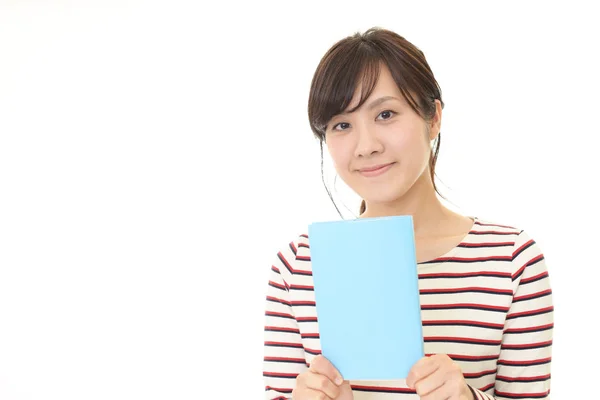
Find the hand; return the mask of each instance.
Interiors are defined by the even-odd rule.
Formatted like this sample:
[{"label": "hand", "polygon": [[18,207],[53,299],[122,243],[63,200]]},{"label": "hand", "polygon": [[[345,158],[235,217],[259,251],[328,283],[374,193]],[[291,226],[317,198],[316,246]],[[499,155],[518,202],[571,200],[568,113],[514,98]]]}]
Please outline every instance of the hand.
[{"label": "hand", "polygon": [[429,357],[425,357],[418,361],[411,369],[407,378],[406,382],[409,387],[415,390],[422,400],[475,400],[472,393],[467,384],[460,368],[451,358],[444,354],[437,354]]},{"label": "hand", "polygon": [[309,370],[299,375],[296,379],[296,386],[292,393],[293,400],[328,400],[332,399],[339,400],[353,400],[353,396],[351,388],[348,381],[344,381],[341,375],[331,363],[331,362],[321,355],[317,355],[311,363]]}]

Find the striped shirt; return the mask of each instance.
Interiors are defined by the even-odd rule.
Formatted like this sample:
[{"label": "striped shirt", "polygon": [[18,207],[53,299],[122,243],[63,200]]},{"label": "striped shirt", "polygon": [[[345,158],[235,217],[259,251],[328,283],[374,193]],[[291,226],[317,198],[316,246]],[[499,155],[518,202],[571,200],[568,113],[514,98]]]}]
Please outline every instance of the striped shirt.
[{"label": "striped shirt", "polygon": [[[446,354],[460,366],[467,382],[478,399],[549,399],[550,383],[551,349],[553,334],[553,301],[545,260],[536,242],[523,231],[515,228],[491,223],[476,218],[473,227],[459,245],[441,257],[418,264],[418,272],[425,355]],[[265,399],[290,399],[297,375],[308,369],[312,359],[321,352],[311,267],[308,235],[301,235],[278,253],[271,268],[266,301],[264,355]],[[355,400],[418,399],[415,391],[408,388],[404,380],[392,381],[350,381]]]}]

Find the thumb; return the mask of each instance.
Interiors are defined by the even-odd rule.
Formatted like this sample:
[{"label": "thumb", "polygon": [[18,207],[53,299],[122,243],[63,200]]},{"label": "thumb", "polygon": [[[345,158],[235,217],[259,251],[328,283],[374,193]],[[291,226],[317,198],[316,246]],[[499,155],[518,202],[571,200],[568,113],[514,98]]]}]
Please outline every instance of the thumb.
[{"label": "thumb", "polygon": [[354,398],[351,386],[349,381],[348,380],[344,380],[344,381],[340,386],[340,392],[336,400],[353,400]]}]

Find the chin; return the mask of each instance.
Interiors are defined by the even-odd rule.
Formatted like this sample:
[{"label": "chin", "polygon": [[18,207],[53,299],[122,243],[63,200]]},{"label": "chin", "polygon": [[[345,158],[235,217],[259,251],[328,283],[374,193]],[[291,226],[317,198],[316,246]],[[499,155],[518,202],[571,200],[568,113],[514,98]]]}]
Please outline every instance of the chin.
[{"label": "chin", "polygon": [[396,202],[402,198],[406,194],[407,190],[403,188],[399,187],[389,187],[382,190],[376,191],[364,191],[358,195],[368,203],[375,204],[392,204]]}]

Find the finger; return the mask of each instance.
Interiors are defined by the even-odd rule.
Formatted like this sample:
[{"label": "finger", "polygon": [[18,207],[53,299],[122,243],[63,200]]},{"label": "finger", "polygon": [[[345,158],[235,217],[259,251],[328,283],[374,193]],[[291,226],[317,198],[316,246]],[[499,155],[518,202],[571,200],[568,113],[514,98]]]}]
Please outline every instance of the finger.
[{"label": "finger", "polygon": [[292,399],[295,400],[331,400],[334,398],[328,397],[325,393],[312,389],[308,388],[304,388],[303,390],[292,393]]},{"label": "finger", "polygon": [[419,395],[421,400],[430,400],[445,399],[452,400],[459,397],[455,396],[456,392],[452,381],[445,381],[443,385],[434,390],[428,394],[423,396]]},{"label": "finger", "polygon": [[415,388],[415,383],[436,371],[439,367],[439,363],[438,360],[432,357],[424,357],[417,361],[413,366],[409,372],[406,380],[406,384],[413,389]]},{"label": "finger", "polygon": [[343,383],[343,377],[339,372],[328,359],[321,355],[317,355],[312,361],[309,369],[312,371],[325,376],[332,382],[339,386]]},{"label": "finger", "polygon": [[423,397],[432,393],[444,385],[447,375],[442,369],[438,369],[429,375],[419,380],[418,379],[414,385],[414,388],[419,396]]},{"label": "finger", "polygon": [[340,392],[340,388],[325,376],[314,372],[309,372],[304,380],[304,384],[306,387],[315,391],[322,392],[330,398],[336,398]]}]

